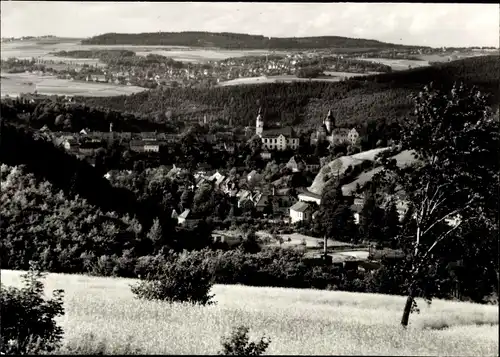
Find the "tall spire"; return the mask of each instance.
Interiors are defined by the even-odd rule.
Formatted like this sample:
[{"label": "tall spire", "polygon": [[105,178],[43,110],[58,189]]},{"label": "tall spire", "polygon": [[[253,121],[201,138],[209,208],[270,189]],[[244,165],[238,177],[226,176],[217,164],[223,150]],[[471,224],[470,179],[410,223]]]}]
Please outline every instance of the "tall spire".
[{"label": "tall spire", "polygon": [[332,129],[333,126],[335,126],[335,120],[333,117],[331,110],[329,110],[327,114],[327,116],[324,123],[325,123],[326,129],[328,133],[330,133]]},{"label": "tall spire", "polygon": [[256,134],[260,136],[261,135],[262,135],[264,124],[264,122],[262,116],[262,107],[259,107],[258,116],[257,114],[256,123]]}]

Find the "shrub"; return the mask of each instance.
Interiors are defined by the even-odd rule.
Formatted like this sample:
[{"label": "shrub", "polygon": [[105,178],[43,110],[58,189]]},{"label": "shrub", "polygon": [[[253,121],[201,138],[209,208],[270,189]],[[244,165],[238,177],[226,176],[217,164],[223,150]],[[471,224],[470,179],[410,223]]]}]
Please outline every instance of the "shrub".
[{"label": "shrub", "polygon": [[256,253],[260,251],[261,250],[260,246],[258,242],[258,239],[254,231],[249,231],[247,234],[240,247],[245,253]]},{"label": "shrub", "polygon": [[98,339],[98,337],[92,333],[86,333],[81,338],[76,341],[71,341],[62,348],[53,354],[70,355],[137,355],[143,353],[139,348],[133,347],[130,341],[124,345],[119,345],[111,343],[105,339]]},{"label": "shrub", "polygon": [[8,287],[2,286],[0,292],[1,314],[1,329],[0,350],[1,354],[18,354],[51,352],[60,347],[63,334],[62,328],[56,324],[55,317],[64,315],[63,300],[63,290],[54,290],[52,299],[44,300],[44,284],[40,281],[44,276],[35,264],[30,261],[30,270],[22,276],[25,286],[21,288]]},{"label": "shrub", "polygon": [[239,326],[238,328],[234,329],[230,336],[222,338],[222,342],[223,350],[218,353],[220,355],[252,356],[259,356],[263,354],[266,350],[271,342],[270,338],[262,337],[258,343],[252,342],[249,343],[249,339],[248,334],[249,329],[244,326]]},{"label": "shrub", "polygon": [[135,285],[130,286],[132,291],[138,298],[150,300],[162,300],[170,302],[186,302],[194,304],[204,305],[213,304],[211,299],[214,295],[209,294],[213,284],[211,272],[198,260],[193,259],[191,254],[184,252],[185,253],[175,255],[172,260],[167,261],[163,266],[159,268],[157,273],[149,275],[143,280]]}]

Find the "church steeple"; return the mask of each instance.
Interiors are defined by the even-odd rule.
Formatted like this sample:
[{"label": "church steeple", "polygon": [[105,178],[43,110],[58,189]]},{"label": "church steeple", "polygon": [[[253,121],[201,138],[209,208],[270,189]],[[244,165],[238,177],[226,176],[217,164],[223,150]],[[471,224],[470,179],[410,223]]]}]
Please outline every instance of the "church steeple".
[{"label": "church steeple", "polygon": [[256,135],[257,135],[261,136],[263,131],[264,125],[264,121],[262,115],[262,107],[259,107],[258,116],[257,114],[256,123]]},{"label": "church steeple", "polygon": [[332,129],[335,125],[335,119],[332,114],[331,111],[332,110],[329,110],[326,118],[324,122],[327,132],[330,133]]}]

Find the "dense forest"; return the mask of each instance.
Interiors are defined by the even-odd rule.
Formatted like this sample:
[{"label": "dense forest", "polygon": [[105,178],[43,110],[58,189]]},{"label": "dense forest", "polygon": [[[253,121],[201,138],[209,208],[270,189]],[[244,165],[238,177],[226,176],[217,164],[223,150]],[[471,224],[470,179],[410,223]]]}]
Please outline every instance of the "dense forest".
[{"label": "dense forest", "polygon": [[355,80],[366,80],[381,83],[387,83],[404,88],[404,87],[416,89],[421,87],[431,82],[442,87],[449,87],[455,82],[462,82],[465,84],[477,86],[480,90],[489,92],[492,96],[490,104],[498,104],[500,69],[500,57],[493,55],[488,56],[477,56],[450,62],[442,62],[430,67],[423,67],[397,72],[387,73],[360,78],[355,78]]},{"label": "dense forest", "polygon": [[10,166],[25,165],[27,169],[38,177],[51,182],[54,187],[67,193],[77,194],[106,211],[116,211],[123,214],[140,212],[140,208],[132,194],[126,190],[114,188],[88,163],[68,154],[61,148],[54,147],[53,143],[39,135],[32,133],[29,129],[6,123],[2,120],[2,139],[0,145],[1,162]]},{"label": "dense forest", "polygon": [[138,115],[96,107],[92,107],[79,104],[70,104],[60,97],[52,97],[32,102],[19,98],[2,100],[1,104],[1,108],[4,120],[8,122],[18,122],[28,126],[34,129],[40,129],[45,126],[52,131],[59,131],[78,132],[83,129],[89,129],[93,131],[107,132],[111,122],[115,132],[130,132],[135,133],[156,131],[163,132],[177,132],[184,126],[179,123],[173,122],[158,122],[156,117],[148,115]]},{"label": "dense forest", "polygon": [[412,105],[409,95],[421,89],[424,84],[434,81],[448,87],[455,81],[462,81],[469,85],[476,85],[480,90],[491,93],[490,104],[495,108],[498,104],[498,98],[500,59],[494,55],[460,60],[434,67],[427,67],[373,76],[359,77],[337,83],[315,82],[278,83],[246,86],[220,87],[208,89],[190,88],[166,88],[139,93],[134,95],[102,98],[74,98],[78,101],[93,107],[103,107],[154,116],[167,121],[165,113],[181,121],[200,121],[206,116],[210,119],[229,123],[230,119],[234,125],[253,125],[258,108],[262,105],[267,123],[277,123],[304,127],[317,125],[330,108],[339,125],[360,125],[368,120],[381,121],[389,123],[399,120],[410,112]]},{"label": "dense forest", "polygon": [[340,48],[374,49],[393,48],[411,48],[414,46],[408,46],[386,43],[374,40],[358,39],[335,36],[281,38],[258,35],[231,33],[193,32],[157,32],[153,33],[126,34],[122,33],[107,33],[82,40],[82,44],[87,45],[151,45],[174,46],[213,47],[232,49],[306,49],[327,48],[331,47]]},{"label": "dense forest", "polygon": [[51,54],[58,57],[81,58],[87,58],[98,59],[110,66],[123,66],[154,67],[159,68],[160,66],[170,66],[174,68],[183,68],[188,66],[182,62],[176,61],[171,58],[156,54],[149,54],[146,56],[138,56],[135,52],[126,50],[114,50],[86,50],[64,51],[53,52]]}]

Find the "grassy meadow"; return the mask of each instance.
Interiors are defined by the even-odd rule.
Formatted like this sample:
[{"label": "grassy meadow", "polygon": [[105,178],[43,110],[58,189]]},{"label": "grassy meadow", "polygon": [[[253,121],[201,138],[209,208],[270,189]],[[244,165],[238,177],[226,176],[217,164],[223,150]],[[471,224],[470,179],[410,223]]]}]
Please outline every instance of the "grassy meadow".
[{"label": "grassy meadow", "polygon": [[[80,59],[56,57],[48,54],[52,52],[81,50],[104,49],[121,49],[133,51],[140,56],[146,56],[149,54],[157,54],[166,56],[178,61],[201,63],[208,61],[221,60],[232,57],[236,57],[264,55],[271,52],[267,50],[234,50],[203,48],[192,48],[184,46],[158,46],[110,45],[82,45],[79,39],[62,39],[59,41],[55,40],[48,41],[31,40],[7,42],[1,44],[1,58],[6,59],[12,57],[27,59],[37,57],[49,60],[53,60],[62,61],[70,63],[75,62],[94,64],[100,61],[93,59]],[[277,54],[285,52],[276,51]]]},{"label": "grassy meadow", "polygon": [[390,66],[394,71],[407,70],[410,65],[413,68],[428,66],[430,61],[426,60],[414,60],[400,59],[378,58],[361,58],[361,57],[357,60],[362,60],[379,63]]},{"label": "grassy meadow", "polygon": [[353,75],[343,72],[329,72],[332,73],[342,73],[342,75],[334,76],[324,76],[316,78],[299,78],[294,75],[263,76],[255,77],[239,78],[231,80],[220,82],[218,86],[230,86],[241,85],[260,84],[277,83],[281,82],[285,83],[300,82],[318,81],[327,82],[337,82],[341,81],[345,77],[349,77]]},{"label": "grassy meadow", "polygon": [[49,95],[89,96],[114,96],[131,94],[143,91],[147,89],[136,86],[128,86],[103,83],[99,83],[79,81],[72,81],[64,79],[59,79],[53,76],[41,76],[29,73],[18,73],[14,74],[6,73],[2,73],[2,78],[1,93],[2,97],[6,95],[13,97],[18,96],[22,93],[32,93],[36,90],[38,94]]},{"label": "grassy meadow", "polygon": [[[128,287],[135,280],[115,278],[100,278],[75,275],[49,274],[45,280],[47,294],[58,287],[65,290],[65,315],[59,319],[65,331],[65,349],[84,351],[99,350],[107,354],[134,351],[147,354],[216,354],[220,349],[220,339],[238,325],[245,324],[250,328],[251,340],[266,335],[272,340],[266,354],[405,355],[472,356],[498,356],[498,307],[436,300],[429,306],[420,301],[421,314],[412,314],[409,328],[405,330],[398,326],[405,298],[398,296],[274,288],[263,288],[218,285],[213,288],[217,305],[204,307],[136,300]],[[21,272],[1,270],[2,285],[21,286]]]}]

